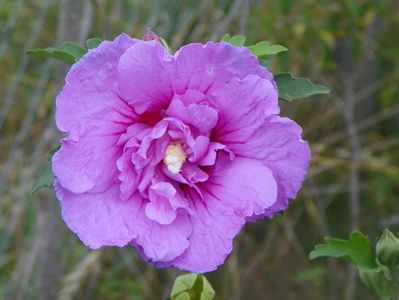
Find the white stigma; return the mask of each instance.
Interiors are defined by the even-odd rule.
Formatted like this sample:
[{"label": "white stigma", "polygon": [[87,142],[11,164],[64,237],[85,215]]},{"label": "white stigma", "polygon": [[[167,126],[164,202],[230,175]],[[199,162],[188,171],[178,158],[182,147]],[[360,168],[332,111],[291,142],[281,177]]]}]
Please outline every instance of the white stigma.
[{"label": "white stigma", "polygon": [[176,174],[180,172],[182,166],[186,159],[186,156],[182,147],[181,144],[176,143],[172,143],[167,146],[164,157],[163,161],[166,166],[171,173]]}]

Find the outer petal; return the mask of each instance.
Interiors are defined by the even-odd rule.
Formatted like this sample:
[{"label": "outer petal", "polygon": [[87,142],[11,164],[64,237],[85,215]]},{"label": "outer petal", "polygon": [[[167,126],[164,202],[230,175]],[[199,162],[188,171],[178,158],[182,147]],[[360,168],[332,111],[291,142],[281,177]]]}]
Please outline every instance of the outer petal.
[{"label": "outer petal", "polygon": [[302,129],[293,121],[287,118],[282,118],[277,116],[273,116],[266,120],[249,135],[230,134],[228,146],[235,154],[257,159],[261,161],[271,169],[278,185],[278,201],[264,213],[266,216],[270,216],[286,208],[288,204],[288,199],[294,199],[303,182],[310,163],[310,150],[307,142],[303,141],[301,137]]},{"label": "outer petal", "polygon": [[226,257],[232,250],[232,240],[238,234],[245,222],[243,218],[239,218],[230,210],[220,203],[220,199],[215,198],[211,193],[203,192],[203,196],[207,202],[204,204],[196,193],[192,193],[191,197],[195,212],[190,218],[193,230],[189,240],[190,246],[183,254],[167,264],[162,265],[156,264],[160,267],[168,267],[172,266],[192,272],[199,273],[209,272],[214,270],[225,261]]},{"label": "outer petal", "polygon": [[85,134],[77,142],[67,138],[62,140],[60,150],[55,153],[52,159],[52,170],[60,185],[74,193],[82,193],[90,190],[93,192],[102,192],[111,186],[117,179],[118,175],[118,171],[116,166],[116,162],[121,153],[121,149],[115,145],[119,137],[117,136],[92,136]]},{"label": "outer petal", "polygon": [[175,71],[173,85],[175,92],[182,95],[188,89],[193,89],[205,93],[214,85],[219,85],[229,81],[232,77],[243,78],[249,74],[254,74],[269,81],[273,81],[271,73],[265,68],[259,65],[257,59],[247,48],[241,47],[237,47],[227,43],[219,43],[209,42],[205,45],[199,44],[190,44],[177,51],[175,55]]},{"label": "outer petal", "polygon": [[243,79],[234,78],[227,84],[223,86],[213,88],[208,95],[208,99],[213,105],[219,109],[219,119],[213,133],[214,140],[228,146],[230,139],[240,137],[242,141],[246,141],[248,137],[252,134],[253,130],[263,124],[267,116],[274,115],[279,113],[278,100],[278,95],[270,82],[255,75],[249,75]]},{"label": "outer petal", "polygon": [[130,122],[135,119],[135,114],[131,108],[116,94],[116,67],[120,57],[124,52],[136,42],[125,34],[121,34],[115,40],[110,42],[106,41],[102,42],[98,48],[91,50],[76,63],[72,67],[67,76],[65,85],[62,91],[58,96],[56,102],[57,109],[55,118],[59,129],[64,132],[68,132],[71,139],[76,140],[84,133],[90,131],[92,135],[98,133],[105,134],[118,132],[125,128],[126,123]]},{"label": "outer petal", "polygon": [[123,246],[130,242],[136,235],[132,226],[135,221],[134,216],[134,206],[132,202],[124,202],[119,200],[119,189],[117,185],[114,185],[102,193],[94,193],[74,194],[65,189],[56,180],[55,187],[57,196],[61,203],[63,219],[71,230],[77,234],[84,244],[94,249],[100,248],[102,246]]},{"label": "outer petal", "polygon": [[190,217],[192,224],[193,232],[190,238],[190,246],[183,255],[182,255],[170,263],[176,267],[199,273],[215,270],[217,266],[223,263],[226,257],[232,251],[232,239],[238,234],[246,219],[254,214],[262,212],[276,201],[277,191],[276,183],[270,170],[261,163],[255,160],[244,158],[240,158],[230,161],[227,155],[220,155],[208,181],[201,186],[203,202],[196,193],[189,192],[194,212]]},{"label": "outer petal", "polygon": [[160,262],[167,262],[172,260],[179,256],[189,247],[189,243],[188,239],[192,231],[192,226],[187,215],[178,214],[172,224],[162,225],[155,221],[151,220],[146,216],[145,209],[146,200],[135,194],[131,200],[135,204],[134,225],[134,229],[138,236],[130,243],[139,250],[144,259],[153,263]]},{"label": "outer petal", "polygon": [[256,214],[271,206],[275,203],[277,195],[277,187],[276,182],[270,169],[257,160],[240,157],[236,157],[233,161],[229,158],[228,154],[221,153],[218,158],[215,165],[211,172],[209,181],[204,184],[202,188],[207,190],[218,198],[224,203],[232,209],[237,216],[246,217]]},{"label": "outer petal", "polygon": [[172,58],[164,47],[158,42],[154,40],[147,42],[142,42],[138,43],[126,51],[122,56],[118,65],[118,79],[120,94],[130,105],[132,105],[137,113],[141,114],[146,111],[156,111],[167,104],[171,99],[173,95],[170,82],[170,69],[172,62]]}]

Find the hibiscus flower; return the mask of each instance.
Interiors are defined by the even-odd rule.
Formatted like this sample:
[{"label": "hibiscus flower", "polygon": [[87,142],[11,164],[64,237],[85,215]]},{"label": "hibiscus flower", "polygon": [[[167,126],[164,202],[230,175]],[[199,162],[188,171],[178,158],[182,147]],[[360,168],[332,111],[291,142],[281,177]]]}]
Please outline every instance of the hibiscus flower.
[{"label": "hibiscus flower", "polygon": [[131,38],[124,33],[112,41],[105,41],[82,57],[69,71],[63,88],[56,101],[56,120],[58,128],[66,134],[52,160],[56,194],[61,204],[63,218],[69,228],[88,246],[94,249],[104,246],[120,246],[130,245],[136,248],[143,259],[159,267],[174,267],[199,273],[215,270],[232,250],[232,241],[246,222],[273,215],[287,208],[289,201],[295,197],[305,177],[310,161],[310,151],[307,143],[302,140],[300,127],[290,119],[279,116],[278,92],[272,75],[247,48],[234,46],[227,43],[188,44],[172,55],[157,40],[145,41]]}]

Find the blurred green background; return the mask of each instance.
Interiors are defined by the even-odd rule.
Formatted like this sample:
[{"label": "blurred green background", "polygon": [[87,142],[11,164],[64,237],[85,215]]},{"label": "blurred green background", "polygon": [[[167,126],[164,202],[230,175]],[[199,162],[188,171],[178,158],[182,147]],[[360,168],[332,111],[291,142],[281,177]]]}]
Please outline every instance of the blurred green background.
[{"label": "blurred green background", "polygon": [[176,270],[158,270],[141,262],[132,248],[108,248],[92,251],[82,245],[61,221],[58,205],[51,190],[44,190],[32,196],[29,192],[39,168],[46,160],[47,152],[56,146],[59,135],[53,124],[54,100],[69,66],[51,60],[24,56],[24,48],[56,46],[66,40],[82,43],[89,37],[96,36],[110,40],[122,31],[141,38],[147,27],[151,27],[175,49],[187,42],[217,40],[225,33],[246,35],[249,43],[265,40],[285,46],[290,50],[269,61],[271,72],[289,71],[330,87],[332,94],[299,100],[293,103],[281,103],[282,115],[291,117],[304,127],[304,138],[310,142],[313,154],[312,165],[307,179],[298,197],[283,216],[247,225],[235,242],[234,251],[223,266],[207,276],[217,292],[217,299],[374,299],[359,281],[352,269],[342,262],[322,259],[310,262],[307,257],[314,245],[321,242],[325,235],[347,238],[351,230],[358,229],[369,235],[373,244],[384,227],[399,231],[399,0],[362,1],[284,0],[279,1],[245,0],[182,0],[95,0],[91,1],[63,0],[0,0],[0,299],[167,299],[174,279],[180,272]]}]

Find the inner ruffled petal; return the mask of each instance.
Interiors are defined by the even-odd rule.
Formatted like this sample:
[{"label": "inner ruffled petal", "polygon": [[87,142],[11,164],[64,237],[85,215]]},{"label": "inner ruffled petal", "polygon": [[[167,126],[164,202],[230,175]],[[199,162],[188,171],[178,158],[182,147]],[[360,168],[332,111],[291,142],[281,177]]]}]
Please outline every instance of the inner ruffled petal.
[{"label": "inner ruffled petal", "polygon": [[177,118],[184,122],[185,124],[193,126],[195,130],[202,134],[209,134],[213,128],[216,124],[218,119],[218,112],[213,108],[205,104],[194,104],[184,105],[182,101],[174,98],[166,111],[166,115],[168,116]]},{"label": "inner ruffled petal", "polygon": [[121,200],[125,201],[128,200],[134,193],[137,188],[138,182],[138,178],[137,173],[132,166],[131,158],[133,149],[129,149],[123,153],[121,157],[117,161],[117,166],[120,173],[118,177],[120,181]]},{"label": "inner ruffled petal", "polygon": [[175,219],[177,214],[176,209],[173,208],[171,203],[176,202],[174,199],[176,195],[176,189],[169,183],[164,182],[160,182],[155,184],[150,187],[149,192],[149,201],[146,206],[145,211],[148,218],[161,224],[168,224],[172,223]]},{"label": "inner ruffled petal", "polygon": [[[169,113],[175,115],[165,117],[152,128],[147,124],[137,123],[129,127],[119,140],[117,144],[123,146],[123,152],[117,163],[120,174],[118,178],[121,182],[120,187],[122,200],[128,200],[136,190],[147,200],[146,211],[147,217],[161,224],[170,224],[176,217],[170,196],[158,195],[154,190],[154,179],[157,183],[161,180],[168,182],[171,186],[192,188],[200,193],[197,184],[202,183],[208,180],[208,167],[214,164],[219,150],[226,150],[225,145],[210,141],[210,131],[216,122],[215,118],[207,128],[208,132],[200,135],[191,120],[183,120],[180,109],[189,109],[180,100],[171,105]],[[192,108],[205,112],[205,116],[209,111],[211,117],[217,118],[216,110],[211,111],[209,107],[196,104],[190,104]]]},{"label": "inner ruffled petal", "polygon": [[209,104],[206,100],[206,96],[201,92],[197,90],[193,89],[186,89],[184,93],[182,94],[175,94],[173,98],[174,99],[176,99],[180,100],[183,104],[187,106],[191,104]]},{"label": "inner ruffled petal", "polygon": [[158,182],[149,187],[149,201],[145,208],[145,212],[148,218],[161,224],[169,224],[173,222],[176,218],[178,211],[178,209],[182,209],[188,207],[188,203],[180,194],[172,184],[167,182]]}]

